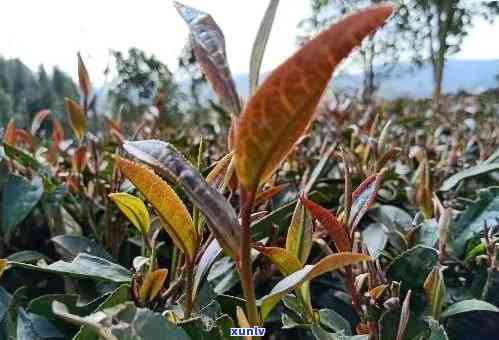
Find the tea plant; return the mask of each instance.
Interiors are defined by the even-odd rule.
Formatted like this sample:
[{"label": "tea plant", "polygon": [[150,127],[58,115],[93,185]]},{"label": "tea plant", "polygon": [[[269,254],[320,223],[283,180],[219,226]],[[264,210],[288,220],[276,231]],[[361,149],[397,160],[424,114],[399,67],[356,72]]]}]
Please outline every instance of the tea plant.
[{"label": "tea plant", "polygon": [[[75,140],[66,140],[63,125],[46,110],[38,113],[29,132],[18,127],[13,119],[5,129],[0,157],[2,200],[2,244],[0,310],[3,337],[23,339],[67,338],[80,339],[187,339],[231,339],[231,327],[266,327],[266,338],[301,337],[323,339],[458,339],[494,336],[499,313],[496,291],[499,249],[496,232],[499,215],[496,181],[498,152],[479,151],[480,162],[467,156],[468,150],[458,143],[469,131],[458,128],[451,137],[441,131],[421,131],[420,117],[397,117],[380,108],[368,111],[361,120],[362,108],[331,106],[323,95],[335,69],[365,37],[374,34],[393,13],[391,4],[381,4],[349,15],[312,39],[260,83],[260,68],[279,0],[271,0],[253,47],[250,71],[251,97],[244,104],[238,94],[228,65],[223,34],[211,15],[175,2],[175,6],[189,27],[194,55],[232,121],[223,155],[206,167],[205,150],[215,146],[200,142],[193,153],[192,140],[180,141],[171,134],[169,142],[155,139],[157,107],[149,108],[134,135],[128,141],[118,122],[108,121],[109,130],[95,135],[86,128],[92,93],[90,78],[82,59],[78,55],[81,102],[66,98],[66,109]],[[51,117],[51,139],[42,139],[37,134]]]}]

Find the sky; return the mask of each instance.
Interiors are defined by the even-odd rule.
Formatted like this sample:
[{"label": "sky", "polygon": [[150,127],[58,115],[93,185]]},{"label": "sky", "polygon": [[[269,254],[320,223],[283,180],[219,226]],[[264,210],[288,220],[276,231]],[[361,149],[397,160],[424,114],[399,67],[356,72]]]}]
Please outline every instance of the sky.
[{"label": "sky", "polygon": [[[0,55],[10,58],[18,57],[34,71],[42,63],[49,69],[56,65],[76,79],[77,73],[76,52],[81,52],[94,84],[101,84],[104,80],[103,71],[110,62],[109,49],[125,51],[130,47],[137,47],[155,55],[174,71],[177,66],[177,59],[187,39],[188,33],[187,27],[175,10],[170,0],[52,0],[48,1],[32,0],[10,0],[3,3],[0,18]],[[225,33],[228,58],[233,73],[248,73],[249,58],[253,41],[269,0],[183,0],[185,4],[193,6],[211,14]],[[262,71],[270,71],[291,55],[296,48],[297,24],[311,14],[309,0],[283,0],[280,5],[262,67]],[[494,43],[499,32],[499,23],[492,25],[482,22],[478,22],[456,57],[462,59],[499,59],[499,44]]]}]

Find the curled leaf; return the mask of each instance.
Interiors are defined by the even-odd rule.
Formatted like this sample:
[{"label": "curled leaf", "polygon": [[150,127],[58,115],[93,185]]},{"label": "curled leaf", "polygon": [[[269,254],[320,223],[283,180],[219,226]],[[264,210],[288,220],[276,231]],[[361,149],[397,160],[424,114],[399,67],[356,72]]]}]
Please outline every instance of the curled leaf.
[{"label": "curled leaf", "polygon": [[33,136],[37,133],[39,129],[47,117],[49,116],[50,112],[49,110],[45,109],[40,111],[35,115],[35,116],[32,122],[30,131]]},{"label": "curled leaf", "polygon": [[439,266],[435,266],[426,279],[424,283],[424,289],[426,294],[427,300],[427,305],[429,313],[435,320],[439,320],[443,305],[445,296],[445,284],[443,274],[443,268]]},{"label": "curled leaf", "polygon": [[303,264],[305,263],[309,256],[312,244],[312,238],[313,228],[312,221],[308,212],[304,207],[301,201],[297,201],[297,203],[288,229],[286,241],[286,249],[297,258]]},{"label": "curled leaf", "polygon": [[74,133],[80,144],[84,137],[86,130],[86,118],[83,110],[79,104],[73,100],[69,98],[65,98],[65,102],[66,110],[69,116],[70,123]]},{"label": "curled leaf", "polygon": [[171,187],[151,170],[143,166],[121,158],[117,158],[117,164],[122,173],[129,179],[154,207],[162,221],[165,229],[172,239],[177,247],[183,251],[186,256],[192,260],[194,258],[197,247],[197,237],[191,216],[182,201]]},{"label": "curled leaf", "polygon": [[318,220],[327,231],[333,241],[336,248],[339,252],[351,251],[351,244],[350,239],[344,225],[327,209],[324,208],[312,201],[306,198],[302,197],[301,200],[303,204],[310,212],[314,218]]},{"label": "curled leaf", "polygon": [[394,9],[389,4],[372,7],[349,16],[327,29],[305,45],[272,73],[260,87],[248,103],[238,122],[235,138],[236,171],[240,181],[247,191],[253,192],[259,184],[269,178],[279,165],[288,155],[312,122],[318,102],[329,82],[331,75],[339,63],[357,46],[361,43],[362,39],[380,27],[391,14]]},{"label": "curled leaf", "polygon": [[335,270],[339,268],[357,263],[361,261],[366,261],[370,259],[370,257],[363,254],[349,253],[337,253],[323,258],[314,265],[307,265],[302,269],[293,273],[282,280],[274,286],[270,293],[259,300],[261,307],[262,320],[265,320],[271,311],[282,298],[290,291],[306,282],[311,280],[327,272]]},{"label": "curled leaf", "polygon": [[241,105],[227,60],[225,44],[225,39],[222,31],[210,15],[197,9],[182,4],[174,1],[175,7],[184,20],[188,25],[191,33],[194,53],[196,58],[204,72],[215,92],[223,104],[232,114],[237,116],[241,111]]},{"label": "curled leaf", "polygon": [[382,169],[379,173],[374,175],[370,176],[363,181],[352,194],[352,205],[350,215],[349,223],[351,226],[351,230],[355,230],[362,218],[373,205],[375,203],[379,189],[381,188],[382,183],[386,169]]},{"label": "curled leaf", "polygon": [[158,270],[151,272],[146,275],[140,288],[139,294],[139,298],[142,305],[143,305],[147,302],[150,302],[154,300],[163,287],[167,277],[168,271],[167,269],[158,269]]},{"label": "curled leaf", "polygon": [[191,201],[206,217],[209,222],[208,224],[222,247],[234,258],[237,259],[239,253],[241,228],[236,214],[233,208],[222,194],[211,186],[187,160],[171,145],[162,141],[152,140],[146,141],[126,142],[123,146],[125,150],[143,162],[151,166],[161,175],[179,183]]},{"label": "curled leaf", "polygon": [[109,196],[130,221],[143,235],[147,235],[150,225],[150,218],[149,213],[143,201],[139,198],[135,196],[131,195],[127,193],[113,193],[109,195]]}]

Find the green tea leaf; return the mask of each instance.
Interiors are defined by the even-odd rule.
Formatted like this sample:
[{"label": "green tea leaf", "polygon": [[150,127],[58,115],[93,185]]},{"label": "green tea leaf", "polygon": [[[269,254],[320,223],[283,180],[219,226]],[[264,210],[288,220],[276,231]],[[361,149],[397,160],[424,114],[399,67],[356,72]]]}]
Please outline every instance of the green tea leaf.
[{"label": "green tea leaf", "polygon": [[6,183],[3,188],[2,211],[2,230],[4,235],[9,235],[17,225],[23,221],[39,202],[43,194],[44,190],[42,181],[40,177],[35,177],[30,181],[29,181],[23,177],[15,175],[10,175]]},{"label": "green tea leaf", "polygon": [[477,311],[482,311],[499,312],[499,308],[485,301],[473,299],[469,300],[466,300],[455,303],[451,305],[442,313],[441,317],[446,318],[462,313]]}]

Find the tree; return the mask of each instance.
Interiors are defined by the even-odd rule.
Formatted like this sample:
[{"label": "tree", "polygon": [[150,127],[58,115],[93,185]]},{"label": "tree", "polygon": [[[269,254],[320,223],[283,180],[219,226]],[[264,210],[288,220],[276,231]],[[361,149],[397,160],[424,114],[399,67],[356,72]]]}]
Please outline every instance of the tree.
[{"label": "tree", "polygon": [[441,95],[445,64],[449,56],[458,52],[464,39],[468,34],[474,23],[477,19],[482,18],[492,22],[499,12],[499,2],[495,1],[442,0],[405,0],[401,5],[399,12],[400,20],[398,24],[401,31],[404,35],[404,40],[410,47],[411,59],[420,65],[426,62],[430,62],[433,73],[433,103],[438,107]]},{"label": "tree", "polygon": [[158,98],[162,98],[163,105],[160,108],[159,116],[162,121],[171,121],[179,116],[178,99],[180,91],[168,67],[157,59],[154,55],[149,56],[144,52],[136,48],[129,48],[127,55],[117,51],[112,52],[115,59],[118,76],[117,81],[110,91],[110,97],[113,104],[114,111],[122,113],[131,119],[136,118],[146,110],[149,106],[153,105]]},{"label": "tree", "polygon": [[[398,36],[396,32],[395,18],[392,18],[384,28],[376,34],[374,34],[365,39],[357,54],[351,58],[353,64],[361,69],[363,81],[362,88],[362,98],[365,103],[370,103],[374,94],[378,87],[380,79],[390,74],[400,55],[400,49],[397,42]],[[311,5],[313,16],[303,21],[300,25],[305,30],[305,34],[308,36],[321,30],[344,15],[380,2],[379,0],[353,0],[349,1],[337,0],[312,0]]]}]

